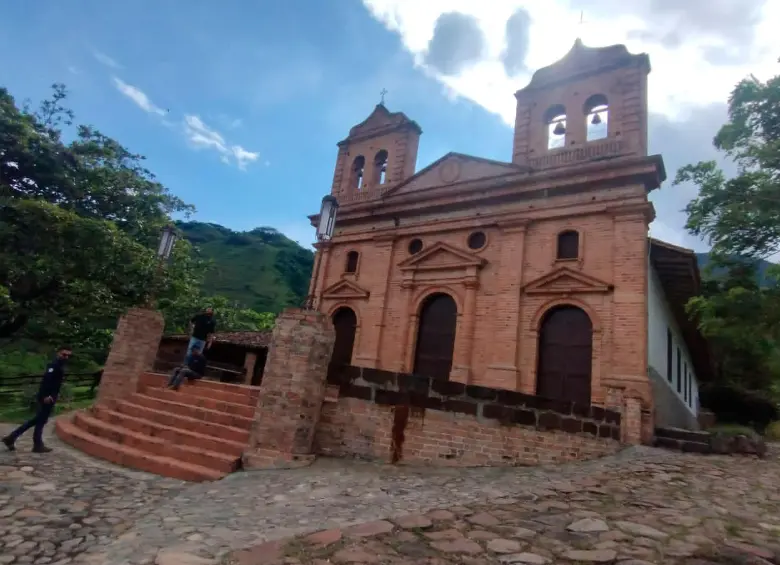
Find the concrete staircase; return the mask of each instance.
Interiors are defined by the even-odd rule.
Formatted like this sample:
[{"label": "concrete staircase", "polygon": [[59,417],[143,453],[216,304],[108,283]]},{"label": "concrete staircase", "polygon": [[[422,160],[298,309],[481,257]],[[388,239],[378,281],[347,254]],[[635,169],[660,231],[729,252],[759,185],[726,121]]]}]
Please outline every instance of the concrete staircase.
[{"label": "concrete staircase", "polygon": [[238,469],[247,444],[259,393],[259,387],[228,384],[203,380],[183,384],[178,391],[166,390],[166,375],[146,373],[139,380],[138,391],[124,400],[95,406],[88,410],[77,412],[68,418],[59,418],[56,423],[56,434],[66,443],[90,455],[124,466],[172,478],[190,481],[217,480]]}]

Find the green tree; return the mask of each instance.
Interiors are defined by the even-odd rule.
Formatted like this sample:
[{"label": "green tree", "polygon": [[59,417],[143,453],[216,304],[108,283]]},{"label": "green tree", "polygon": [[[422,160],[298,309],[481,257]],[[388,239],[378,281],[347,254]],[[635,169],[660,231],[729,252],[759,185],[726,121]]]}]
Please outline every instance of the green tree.
[{"label": "green tree", "polygon": [[[728,122],[722,126],[713,141],[715,147],[737,164],[737,174],[730,179],[713,160],[690,165],[678,170],[675,183],[692,182],[699,188],[699,194],[687,207],[687,229],[693,234],[704,238],[712,246],[712,258],[707,270],[710,280],[705,285],[702,295],[693,299],[688,306],[689,313],[698,319],[700,330],[714,343],[719,379],[766,390],[774,387],[780,373],[780,290],[777,285],[778,269],[770,269],[768,285],[757,285],[756,261],[774,256],[780,249],[780,75],[765,82],[751,76],[738,84],[729,98]],[[715,268],[721,273],[715,278],[711,274]]]}]

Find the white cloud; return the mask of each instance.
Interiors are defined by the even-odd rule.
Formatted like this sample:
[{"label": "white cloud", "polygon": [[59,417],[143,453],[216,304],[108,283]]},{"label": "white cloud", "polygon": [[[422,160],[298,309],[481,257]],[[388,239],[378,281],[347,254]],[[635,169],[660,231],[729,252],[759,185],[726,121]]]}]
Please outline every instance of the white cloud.
[{"label": "white cloud", "polygon": [[[730,56],[728,39],[733,38],[733,11],[723,11],[721,22],[723,30],[721,37],[713,20],[675,38],[679,43],[670,42],[669,37],[659,37],[647,32],[649,18],[656,17],[658,22],[677,25],[696,14],[686,14],[683,8],[659,10],[655,5],[663,0],[637,0],[618,10],[599,10],[600,3],[615,8],[615,1],[591,0],[575,3],[568,0],[493,0],[486,2],[461,0],[362,0],[370,13],[388,28],[398,33],[406,49],[414,55],[416,63],[460,95],[503,117],[508,124],[513,124],[515,110],[513,93],[527,83],[532,72],[561,58],[571,47],[576,37],[580,36],[587,45],[598,46],[624,42],[632,52],[649,52],[654,68],[650,77],[649,102],[651,110],[674,118],[690,106],[725,101],[734,84],[749,73],[767,77],[776,72],[780,41],[772,23],[780,20],[780,1],[743,0],[763,11],[755,24],[745,18],[753,45],[739,44],[739,57]],[[485,42],[482,59],[463,68],[455,75],[445,76],[424,62],[439,17],[450,12],[459,12],[474,18],[482,31]],[[526,8],[531,18],[525,64],[527,70],[514,77],[508,77],[501,59],[507,42],[506,32],[507,22],[518,8]],[[595,5],[593,12],[585,12],[586,23],[579,26],[580,6]],[[707,11],[701,2],[696,2],[702,19]],[[715,49],[724,54],[721,60],[713,62]]]},{"label": "white cloud", "polygon": [[134,102],[140,108],[149,113],[156,114],[160,116],[164,116],[166,111],[153,104],[147,95],[137,87],[128,84],[116,77],[113,77],[113,82],[116,88],[124,95]]},{"label": "white cloud", "polygon": [[192,147],[214,150],[220,155],[220,160],[226,164],[235,163],[239,169],[246,170],[247,164],[257,161],[259,153],[250,151],[239,145],[228,143],[223,135],[208,126],[196,115],[186,115],[183,124],[185,134]]},{"label": "white cloud", "polygon": [[108,67],[115,69],[122,69],[123,67],[114,59],[104,53],[97,51],[93,51],[93,55],[96,60],[102,64]]},{"label": "white cloud", "polygon": [[[624,43],[632,53],[648,52],[652,65],[648,95],[652,152],[663,153],[671,179],[679,166],[702,159],[718,158],[710,142],[725,118],[724,104],[735,84],[750,73],[765,79],[778,73],[777,57],[780,53],[780,35],[776,31],[776,22],[780,21],[780,2],[773,0],[685,0],[634,0],[627,2],[606,0],[495,0],[479,2],[471,0],[361,0],[373,17],[398,34],[405,49],[413,55],[416,66],[441,83],[447,95],[463,97],[500,116],[512,128],[516,111],[513,93],[527,84],[535,70],[559,60],[569,50],[578,36],[590,47]],[[652,235],[675,244],[702,250],[707,245],[685,232],[683,209],[697,191],[691,186],[667,187],[652,194],[659,219],[650,226]],[[459,45],[460,32],[455,25],[446,30],[447,19],[440,16],[456,11],[468,17],[470,31]],[[451,44],[447,51],[454,60],[438,61],[431,58],[431,50],[439,43]],[[472,45],[478,36],[484,44]],[[585,23],[579,24],[582,9]],[[471,55],[479,53],[478,61]]]}]

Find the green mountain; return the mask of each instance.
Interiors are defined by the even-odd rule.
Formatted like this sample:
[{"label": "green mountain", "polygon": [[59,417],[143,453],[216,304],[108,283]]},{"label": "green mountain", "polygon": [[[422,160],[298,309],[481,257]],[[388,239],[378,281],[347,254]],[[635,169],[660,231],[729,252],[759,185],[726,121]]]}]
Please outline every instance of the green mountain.
[{"label": "green mountain", "polygon": [[[759,260],[756,266],[756,275],[761,286],[767,286],[774,280],[769,276],[768,269],[774,264],[765,260]],[[696,253],[697,260],[700,271],[703,272],[705,268],[709,263],[710,259],[709,253]],[[713,274],[717,276],[725,271],[722,269],[715,269]]]},{"label": "green mountain", "polygon": [[210,294],[222,295],[256,311],[277,313],[286,307],[300,305],[305,299],[313,265],[313,252],[302,247],[273,228],[262,227],[246,232],[236,232],[217,224],[197,222],[178,222],[177,226],[185,238],[195,246],[201,257],[213,262],[213,267],[206,277],[204,290]]}]

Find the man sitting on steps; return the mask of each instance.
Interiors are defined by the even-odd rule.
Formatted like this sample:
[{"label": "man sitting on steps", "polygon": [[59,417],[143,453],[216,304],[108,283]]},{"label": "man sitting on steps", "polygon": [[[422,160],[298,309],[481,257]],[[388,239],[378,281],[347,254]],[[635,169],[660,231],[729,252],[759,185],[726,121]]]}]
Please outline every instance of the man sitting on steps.
[{"label": "man sitting on steps", "polygon": [[193,346],[189,355],[188,355],[184,365],[177,367],[171,375],[168,384],[169,389],[177,390],[185,378],[190,381],[202,378],[206,369],[206,359],[199,346]]}]

